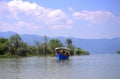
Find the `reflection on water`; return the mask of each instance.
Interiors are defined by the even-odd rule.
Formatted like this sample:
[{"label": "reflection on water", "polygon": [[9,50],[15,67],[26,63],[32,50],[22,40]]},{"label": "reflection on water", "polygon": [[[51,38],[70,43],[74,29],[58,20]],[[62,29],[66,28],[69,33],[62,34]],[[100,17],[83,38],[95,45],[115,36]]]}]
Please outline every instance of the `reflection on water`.
[{"label": "reflection on water", "polygon": [[89,56],[74,56],[69,58],[71,59],[67,60],[57,60],[56,58],[52,57],[35,57],[17,58],[0,58],[0,79],[120,79],[120,74],[119,76],[120,70],[120,55],[91,55]]}]

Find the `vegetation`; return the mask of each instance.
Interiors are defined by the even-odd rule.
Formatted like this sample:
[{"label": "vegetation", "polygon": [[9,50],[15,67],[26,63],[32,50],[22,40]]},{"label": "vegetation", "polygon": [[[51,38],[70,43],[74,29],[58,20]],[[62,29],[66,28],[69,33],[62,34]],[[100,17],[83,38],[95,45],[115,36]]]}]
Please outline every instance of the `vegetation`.
[{"label": "vegetation", "polygon": [[80,48],[78,48],[75,50],[77,56],[78,55],[89,55],[89,52],[82,49]]},{"label": "vegetation", "polygon": [[55,48],[58,47],[63,47],[65,46],[69,48],[70,49],[71,49],[70,53],[71,52],[74,54],[75,51],[76,55],[87,55],[90,53],[86,51],[81,49],[82,48],[77,48],[76,50],[76,47],[72,44],[72,40],[70,39],[66,39],[65,44],[65,45],[58,39],[51,39],[49,42],[47,36],[45,36],[43,37],[44,41],[44,42],[35,41],[34,43],[36,44],[33,46],[31,46],[24,42],[18,34],[12,36],[8,39],[4,38],[0,38],[0,57],[4,57],[17,56],[30,56],[41,55],[39,56],[46,55],[44,56],[48,55],[52,55],[56,53],[53,52],[55,52]]},{"label": "vegetation", "polygon": [[76,47],[72,44],[72,40],[70,39],[66,39],[66,43],[65,41],[67,47],[72,50],[70,51],[73,52],[74,52],[75,48]]},{"label": "vegetation", "polygon": [[0,38],[0,55],[4,55],[6,51],[7,53],[8,50],[8,39],[4,38]]},{"label": "vegetation", "polygon": [[118,50],[117,53],[120,54],[120,50]]},{"label": "vegetation", "polygon": [[54,53],[55,48],[58,47],[63,47],[63,44],[59,41],[61,40],[55,39],[51,39],[49,43],[49,51],[52,53]]}]

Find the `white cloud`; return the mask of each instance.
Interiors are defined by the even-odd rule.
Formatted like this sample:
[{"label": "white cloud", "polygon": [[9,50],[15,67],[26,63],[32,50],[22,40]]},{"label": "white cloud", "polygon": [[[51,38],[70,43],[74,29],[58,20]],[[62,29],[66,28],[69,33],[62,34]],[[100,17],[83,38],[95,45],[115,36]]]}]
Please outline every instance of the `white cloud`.
[{"label": "white cloud", "polygon": [[57,30],[61,29],[59,30],[63,29],[61,30],[65,29],[68,29],[73,28],[69,26],[71,25],[66,25],[62,24],[64,25],[53,25],[52,28]]},{"label": "white cloud", "polygon": [[19,33],[23,33],[21,32],[26,33],[30,33],[31,32],[32,33],[33,32],[42,30],[42,27],[37,25],[33,23],[28,23],[21,21],[16,22],[18,23],[11,24],[4,22],[0,22],[1,27],[0,25],[0,31],[4,31],[2,32],[7,31],[13,31]]},{"label": "white cloud", "polygon": [[[74,8],[68,7],[68,12],[64,12],[62,9],[58,9],[46,8],[35,3],[31,3],[27,1],[19,0],[11,0],[13,1],[6,2],[0,1],[0,31],[13,31],[19,33],[40,33],[40,30],[42,34],[44,30],[45,32],[47,28],[47,31],[53,31],[55,29],[62,31],[64,29],[71,29],[73,30],[77,28],[73,28],[73,24],[75,26],[81,21],[86,22],[84,23],[88,26],[93,26],[92,24],[96,23],[97,24],[103,24],[110,21],[117,21],[115,22],[120,23],[120,17],[115,16],[115,15],[110,12],[106,11],[102,11],[98,10],[99,11],[93,11],[83,10],[78,12],[73,9]],[[76,27],[79,28],[78,30],[82,28],[80,27]],[[85,28],[87,29],[86,26]]]},{"label": "white cloud", "polygon": [[[46,28],[46,26],[50,28],[55,29],[61,28],[62,30],[62,28],[65,29],[65,28],[68,29],[71,27],[72,27],[72,22],[69,22],[70,18],[69,20],[69,16],[68,16],[60,9],[56,9],[46,8],[39,5],[35,3],[31,3],[27,1],[17,0],[12,0],[14,1],[5,2],[1,2],[0,4],[1,6],[0,5],[0,11],[3,13],[0,13],[1,18],[2,16],[1,20],[5,22],[5,20],[7,25],[8,23],[9,27],[13,26],[11,27],[17,27],[18,29],[18,26],[20,30],[21,29],[25,27],[32,28],[38,28],[36,29]],[[6,19],[3,18],[6,17]],[[12,24],[10,23],[11,21],[12,23]],[[62,26],[65,25],[65,27]],[[0,27],[5,27],[3,26],[2,26]],[[17,25],[16,23],[17,21]],[[2,9],[1,7],[2,6]]]},{"label": "white cloud", "polygon": [[55,23],[54,22],[66,19],[67,16],[66,16],[64,12],[61,11],[61,9],[55,9],[57,10],[50,11],[48,14],[48,18],[49,18],[51,23]]},{"label": "white cloud", "polygon": [[116,18],[115,17],[111,12],[105,11],[90,11],[84,10],[80,12],[74,12],[73,15],[74,19],[77,20],[85,20],[89,21],[93,23],[98,23],[98,24],[106,22],[111,20],[114,21],[115,21]]}]

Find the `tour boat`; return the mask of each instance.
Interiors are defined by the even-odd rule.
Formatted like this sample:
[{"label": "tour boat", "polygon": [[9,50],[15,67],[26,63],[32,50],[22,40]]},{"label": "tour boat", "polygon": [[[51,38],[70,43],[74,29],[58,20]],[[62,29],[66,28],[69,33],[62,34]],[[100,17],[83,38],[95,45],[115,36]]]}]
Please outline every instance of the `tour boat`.
[{"label": "tour boat", "polygon": [[[66,60],[64,59],[69,59],[69,53],[67,53],[65,52],[67,49],[67,51],[70,50],[69,48],[65,47],[57,47],[59,48],[55,48],[56,53],[57,51],[56,55],[57,59],[61,59]],[[64,51],[64,53],[64,54],[61,52],[59,51],[62,50]]]}]

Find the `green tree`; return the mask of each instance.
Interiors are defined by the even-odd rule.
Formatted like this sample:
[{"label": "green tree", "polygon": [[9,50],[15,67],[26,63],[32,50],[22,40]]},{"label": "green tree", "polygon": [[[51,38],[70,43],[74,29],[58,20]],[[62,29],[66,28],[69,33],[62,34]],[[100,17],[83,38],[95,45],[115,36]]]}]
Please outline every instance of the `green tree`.
[{"label": "green tree", "polygon": [[35,46],[27,46],[27,52],[26,50],[27,54],[27,55],[31,56],[34,55],[38,55],[37,52],[37,50]]},{"label": "green tree", "polygon": [[17,51],[17,55],[20,56],[26,56],[26,54],[27,50],[24,48],[18,48]]},{"label": "green tree", "polygon": [[71,52],[75,52],[74,51],[76,47],[72,44],[72,40],[70,39],[66,39],[66,42],[65,43],[68,48],[71,49]]},{"label": "green tree", "polygon": [[70,39],[66,39],[66,42],[65,43],[67,47],[72,46],[72,40]]},{"label": "green tree", "polygon": [[44,44],[38,41],[34,41],[36,48],[36,53],[40,55],[41,55],[45,54],[42,52],[44,52],[43,48],[44,49],[43,45]]},{"label": "green tree", "polygon": [[3,54],[7,53],[8,49],[8,39],[4,38],[0,38],[0,55],[5,55]]},{"label": "green tree", "polygon": [[84,50],[80,48],[77,48],[75,51],[76,55],[89,55],[89,52]]},{"label": "green tree", "polygon": [[72,45],[67,48],[69,48],[71,52],[75,52],[74,51],[76,47],[73,45]]},{"label": "green tree", "polygon": [[26,56],[27,55],[28,47],[28,45],[24,42],[22,41],[18,44],[20,44],[19,48],[17,48],[17,55],[20,56]]},{"label": "green tree", "polygon": [[[20,55],[21,56],[24,50],[24,53],[26,53],[25,51],[27,48],[27,44],[23,42],[23,41],[19,35],[17,34],[12,36],[11,36],[9,40],[9,52],[13,55]],[[25,55],[27,54],[23,54]]]},{"label": "green tree", "polygon": [[46,57],[47,53],[48,40],[47,36],[44,36],[43,49]]},{"label": "green tree", "polygon": [[56,39],[51,39],[49,43],[49,50],[53,53],[56,47],[62,47],[63,45],[60,40]]}]

